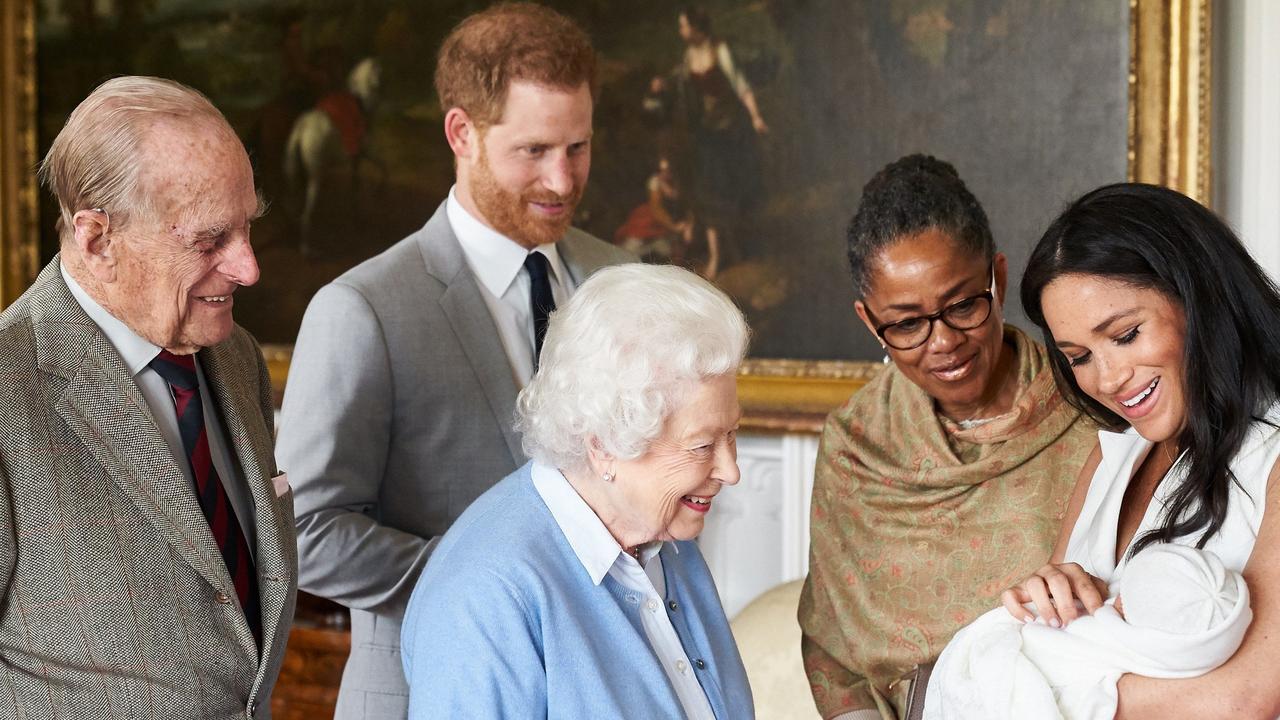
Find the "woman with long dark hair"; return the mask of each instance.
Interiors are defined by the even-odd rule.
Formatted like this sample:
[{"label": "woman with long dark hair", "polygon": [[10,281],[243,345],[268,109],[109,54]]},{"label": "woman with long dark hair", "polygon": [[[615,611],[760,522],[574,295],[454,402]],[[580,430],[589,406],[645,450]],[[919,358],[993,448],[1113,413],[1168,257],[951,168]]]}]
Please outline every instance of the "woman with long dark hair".
[{"label": "woman with long dark hair", "polygon": [[1033,603],[1043,620],[1056,628],[1100,607],[1111,596],[1130,558],[1154,543],[1176,543],[1214,552],[1228,568],[1242,572],[1253,596],[1254,621],[1238,652],[1220,668],[1195,679],[1161,680],[1127,675],[1120,681],[1117,717],[1278,717],[1280,709],[1280,609],[1280,514],[1264,512],[1280,501],[1280,295],[1229,228],[1211,212],[1178,192],[1150,185],[1118,184],[1095,189],[1072,204],[1052,223],[1033,252],[1023,277],[1022,301],[1029,317],[1041,328],[1063,396],[1106,427],[1082,472],[1050,563],[1002,596],[1005,606],[1020,620],[1035,617],[1022,603]]}]

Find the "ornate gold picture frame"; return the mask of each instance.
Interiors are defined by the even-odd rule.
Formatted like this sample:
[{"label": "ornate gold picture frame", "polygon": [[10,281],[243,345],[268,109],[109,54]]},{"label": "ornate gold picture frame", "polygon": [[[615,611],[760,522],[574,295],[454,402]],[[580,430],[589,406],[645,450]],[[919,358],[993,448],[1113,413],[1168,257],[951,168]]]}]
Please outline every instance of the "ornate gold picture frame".
[{"label": "ornate gold picture frame", "polygon": [[36,159],[35,98],[35,12],[33,0],[16,0],[0,4],[0,304],[6,306],[20,295],[34,278],[38,268],[37,192],[34,174]]},{"label": "ornate gold picture frame", "polygon": [[[1171,186],[1207,204],[1210,200],[1210,156],[1211,0],[1130,0],[1127,154],[1128,179]],[[35,121],[36,83],[36,13],[34,0],[6,0],[0,7],[0,275],[0,302],[6,305],[20,295],[39,270],[36,185],[34,175],[37,150]],[[743,369],[740,386],[747,428],[775,431],[817,431],[825,415],[881,370],[879,363],[772,359],[751,359]],[[282,387],[287,377],[290,347],[269,345],[266,350],[277,386]]]}]

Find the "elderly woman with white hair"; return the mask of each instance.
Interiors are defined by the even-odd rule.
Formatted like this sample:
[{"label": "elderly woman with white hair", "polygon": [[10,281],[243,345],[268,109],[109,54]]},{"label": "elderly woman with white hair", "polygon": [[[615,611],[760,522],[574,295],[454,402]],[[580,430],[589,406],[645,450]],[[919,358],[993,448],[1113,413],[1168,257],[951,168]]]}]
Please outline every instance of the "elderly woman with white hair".
[{"label": "elderly woman with white hair", "polygon": [[410,687],[410,718],[504,717],[749,719],[754,716],[749,684],[709,571],[694,541],[723,486],[737,484],[735,433],[740,416],[735,375],[745,353],[748,331],[741,313],[723,293],[685,269],[632,264],[598,271],[550,321],[537,375],[519,397],[517,423],[532,461],[482,495],[456,522],[437,546],[413,593],[402,630],[404,668]]}]

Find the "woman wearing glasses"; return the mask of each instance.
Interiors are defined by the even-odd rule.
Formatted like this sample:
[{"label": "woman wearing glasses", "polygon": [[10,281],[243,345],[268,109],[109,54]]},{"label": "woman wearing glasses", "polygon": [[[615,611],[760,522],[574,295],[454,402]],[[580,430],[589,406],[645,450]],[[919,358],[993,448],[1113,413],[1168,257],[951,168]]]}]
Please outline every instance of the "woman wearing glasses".
[{"label": "woman wearing glasses", "polygon": [[824,717],[857,720],[905,716],[917,667],[933,662],[955,631],[998,603],[1001,590],[1044,564],[1049,557],[1075,477],[1093,444],[1096,428],[1058,395],[1045,348],[1002,320],[1008,261],[995,248],[985,213],[949,163],[914,154],[886,166],[868,183],[848,231],[848,251],[859,317],[882,345],[893,365],[827,418],[813,490],[810,569],[800,604],[804,659],[815,700]]}]

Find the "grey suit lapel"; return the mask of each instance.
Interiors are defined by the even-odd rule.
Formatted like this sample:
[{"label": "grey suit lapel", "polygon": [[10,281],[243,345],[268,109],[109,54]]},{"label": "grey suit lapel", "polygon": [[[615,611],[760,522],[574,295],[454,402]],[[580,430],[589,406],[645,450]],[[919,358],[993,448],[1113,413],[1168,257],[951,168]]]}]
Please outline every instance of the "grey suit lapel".
[{"label": "grey suit lapel", "polygon": [[[69,293],[60,276],[47,279],[42,297],[32,299],[34,340],[38,366],[43,372],[67,382],[58,394],[61,381],[50,382],[55,410],[139,511],[187,563],[216,588],[234,587],[194,493],[160,433],[146,401],[117,353]],[[67,476],[74,476],[77,471],[68,469]]]},{"label": "grey suit lapel", "polygon": [[489,406],[503,434],[515,466],[523,465],[525,459],[519,436],[513,427],[517,387],[496,327],[475,279],[466,264],[465,257],[448,220],[445,205],[441,204],[427,225],[418,233],[420,246],[427,272],[445,285],[446,289],[440,300],[441,306],[483,390]]},{"label": "grey suit lapel", "polygon": [[558,253],[572,278],[574,287],[578,287],[593,273],[603,267],[619,262],[617,255],[622,253],[574,228],[570,228],[562,239],[556,243]]},{"label": "grey suit lapel", "polygon": [[[225,343],[201,351],[200,356],[225,426],[244,480],[251,495],[254,508],[257,546],[255,550],[263,635],[262,646],[264,650],[273,647],[275,635],[289,630],[279,625],[289,594],[289,585],[293,574],[289,544],[294,539],[283,530],[294,521],[285,515],[280,502],[275,498],[274,487],[268,474],[274,466],[271,432],[262,421],[262,410],[256,399],[245,391],[255,380],[256,370]],[[254,642],[246,627],[242,639],[252,647]],[[266,670],[263,663],[260,673]]]}]

